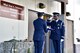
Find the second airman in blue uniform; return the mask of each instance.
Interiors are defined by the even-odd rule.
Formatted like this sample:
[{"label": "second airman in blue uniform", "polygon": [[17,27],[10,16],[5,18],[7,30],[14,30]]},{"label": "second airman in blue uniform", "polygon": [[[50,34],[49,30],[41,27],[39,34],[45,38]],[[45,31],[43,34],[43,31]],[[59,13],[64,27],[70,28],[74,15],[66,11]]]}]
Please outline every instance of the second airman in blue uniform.
[{"label": "second airman in blue uniform", "polygon": [[64,25],[63,21],[59,19],[59,16],[60,14],[56,12],[54,12],[53,15],[53,20],[52,21],[48,20],[47,24],[49,27],[50,25],[52,30],[51,31],[50,38],[53,42],[55,53],[61,53],[60,50],[60,41],[64,36],[64,31],[65,33],[64,29]]},{"label": "second airman in blue uniform", "polygon": [[45,33],[47,33],[47,25],[46,21],[42,19],[42,17],[44,13],[40,12],[36,13],[38,14],[38,18],[36,20],[35,19],[33,23],[34,27],[34,33],[33,38],[35,49],[35,53],[43,53],[44,44],[45,38]]}]

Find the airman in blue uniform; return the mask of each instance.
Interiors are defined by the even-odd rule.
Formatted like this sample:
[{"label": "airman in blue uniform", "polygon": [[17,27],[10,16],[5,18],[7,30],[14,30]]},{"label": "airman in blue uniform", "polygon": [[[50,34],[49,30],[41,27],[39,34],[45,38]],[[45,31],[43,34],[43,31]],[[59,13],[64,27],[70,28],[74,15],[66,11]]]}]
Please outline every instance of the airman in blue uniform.
[{"label": "airman in blue uniform", "polygon": [[42,19],[42,17],[44,13],[40,12],[36,13],[38,14],[38,18],[36,20],[35,19],[33,23],[34,27],[34,33],[33,38],[35,49],[35,53],[43,53],[44,42],[45,38],[45,33],[47,33],[47,25],[46,21]]},{"label": "airman in blue uniform", "polygon": [[60,41],[64,36],[64,31],[65,33],[64,29],[64,25],[63,21],[59,19],[59,16],[60,14],[56,12],[54,12],[53,15],[53,20],[52,21],[48,20],[47,24],[49,27],[50,25],[52,30],[51,31],[50,38],[53,42],[55,53],[61,53],[60,50]]}]

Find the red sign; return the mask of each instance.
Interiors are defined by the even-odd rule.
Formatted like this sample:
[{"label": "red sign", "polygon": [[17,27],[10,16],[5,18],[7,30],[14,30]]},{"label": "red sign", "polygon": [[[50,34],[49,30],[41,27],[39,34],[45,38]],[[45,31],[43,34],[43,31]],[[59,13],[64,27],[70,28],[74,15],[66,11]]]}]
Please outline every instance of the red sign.
[{"label": "red sign", "polygon": [[1,2],[0,7],[0,16],[8,18],[11,18],[20,20],[24,20],[24,14],[23,10],[24,12],[24,7],[19,5],[8,2],[4,1],[1,1],[0,4]]}]

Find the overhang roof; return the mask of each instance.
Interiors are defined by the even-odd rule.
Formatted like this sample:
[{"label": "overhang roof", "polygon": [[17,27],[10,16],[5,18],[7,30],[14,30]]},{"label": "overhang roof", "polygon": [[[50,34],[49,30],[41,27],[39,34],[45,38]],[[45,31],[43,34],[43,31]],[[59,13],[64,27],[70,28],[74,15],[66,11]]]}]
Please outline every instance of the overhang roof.
[{"label": "overhang roof", "polygon": [[56,0],[54,1],[65,2],[67,4],[68,4],[68,0]]}]

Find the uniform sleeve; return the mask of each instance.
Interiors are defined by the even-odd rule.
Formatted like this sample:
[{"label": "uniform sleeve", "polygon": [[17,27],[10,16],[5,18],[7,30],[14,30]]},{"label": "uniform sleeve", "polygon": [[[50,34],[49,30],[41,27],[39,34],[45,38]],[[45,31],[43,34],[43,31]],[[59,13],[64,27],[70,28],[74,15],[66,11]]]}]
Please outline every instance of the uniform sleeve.
[{"label": "uniform sleeve", "polygon": [[47,26],[51,26],[51,24],[50,20],[47,20]]},{"label": "uniform sleeve", "polygon": [[43,27],[44,27],[45,34],[46,32],[47,34],[48,29],[47,31],[47,24],[45,20]]},{"label": "uniform sleeve", "polygon": [[64,37],[65,33],[65,27],[63,21],[61,24],[62,28],[61,26],[61,33],[62,39]]}]

